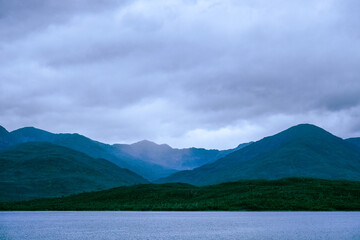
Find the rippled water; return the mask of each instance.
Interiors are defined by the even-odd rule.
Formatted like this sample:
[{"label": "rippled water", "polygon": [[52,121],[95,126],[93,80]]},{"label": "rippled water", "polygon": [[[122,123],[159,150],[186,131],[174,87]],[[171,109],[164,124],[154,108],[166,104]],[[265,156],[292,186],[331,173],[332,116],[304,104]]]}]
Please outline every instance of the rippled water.
[{"label": "rippled water", "polygon": [[293,239],[297,240],[322,239],[327,240],[331,239],[342,240],[351,239],[360,240],[360,212],[134,212],[112,211],[105,212],[89,211],[87,212],[0,212],[0,239],[28,239],[32,240],[51,239],[134,239],[181,239],[249,239],[253,240],[262,239]]}]

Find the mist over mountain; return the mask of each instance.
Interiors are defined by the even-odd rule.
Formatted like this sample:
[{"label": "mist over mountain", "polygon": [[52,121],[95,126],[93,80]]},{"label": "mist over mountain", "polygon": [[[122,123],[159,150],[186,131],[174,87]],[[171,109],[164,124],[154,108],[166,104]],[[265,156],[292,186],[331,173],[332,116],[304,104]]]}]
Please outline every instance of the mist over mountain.
[{"label": "mist over mountain", "polygon": [[64,133],[56,134],[32,127],[25,127],[9,132],[4,128],[0,128],[0,151],[15,145],[28,142],[46,142],[66,147],[86,154],[94,158],[103,158],[108,160],[123,168],[129,169],[150,180],[155,180],[159,178],[165,177],[179,170],[192,169],[212,162],[234,151],[246,146],[251,143],[240,144],[237,148],[222,151],[214,149],[209,150],[201,148],[175,149],[166,144],[157,144],[146,140],[131,144],[117,144],[111,145],[92,140],[84,136],[77,134],[72,134]]},{"label": "mist over mountain", "polygon": [[62,196],[81,192],[85,192],[111,188],[119,186],[149,183],[148,181],[131,171],[121,168],[114,164],[104,159],[98,159],[92,158],[83,153],[60,146],[43,142],[29,142],[14,146],[0,153],[0,201],[8,201],[32,199],[33,198]]},{"label": "mist over mountain", "polygon": [[291,177],[307,177],[327,179],[335,179],[360,180],[360,151],[352,144],[316,126],[308,124],[302,124],[290,128],[273,136],[264,138],[246,147],[232,153],[210,164],[205,165],[190,171],[181,171],[158,181],[159,183],[170,182],[182,182],[197,185],[205,185],[247,179],[277,179]]},{"label": "mist over mountain", "polygon": [[218,159],[225,156],[230,153],[237,150],[243,148],[251,143],[247,143],[241,144],[237,147],[233,149],[225,150],[210,149],[210,150],[202,148],[189,148],[181,149],[173,148],[166,144],[157,144],[148,140],[144,140],[133,144],[115,144],[115,146],[122,151],[134,157],[139,159],[166,167],[179,170],[186,170],[191,169],[213,162]]}]

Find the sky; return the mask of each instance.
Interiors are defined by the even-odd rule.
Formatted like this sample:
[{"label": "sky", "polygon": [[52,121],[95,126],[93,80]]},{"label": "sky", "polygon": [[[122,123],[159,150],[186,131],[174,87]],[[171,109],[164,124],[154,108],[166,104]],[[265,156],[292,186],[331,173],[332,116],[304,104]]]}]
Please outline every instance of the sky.
[{"label": "sky", "polygon": [[53,132],[75,132],[106,143],[130,143],[146,139],[176,147],[232,148],[243,142],[255,141],[300,123],[313,123],[343,138],[360,136],[360,0],[272,0],[218,0],[131,1],[99,0],[86,1],[82,0],[0,0],[0,124],[10,131],[27,126],[32,126]]}]

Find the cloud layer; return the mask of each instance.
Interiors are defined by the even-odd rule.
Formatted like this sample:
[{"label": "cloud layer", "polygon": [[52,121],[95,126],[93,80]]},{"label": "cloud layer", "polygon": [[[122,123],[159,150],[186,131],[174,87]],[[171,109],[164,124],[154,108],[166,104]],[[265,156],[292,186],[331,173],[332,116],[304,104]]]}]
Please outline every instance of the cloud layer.
[{"label": "cloud layer", "polygon": [[231,148],[242,142],[255,140],[302,122],[314,123],[342,137],[360,136],[360,16],[360,4],[356,1],[325,0],[309,1],[260,0],[256,1],[190,1],[58,1],[52,0],[0,1],[0,124],[11,130],[24,126],[35,126],[55,132],[78,132],[104,142],[129,142],[146,139],[179,147]]}]

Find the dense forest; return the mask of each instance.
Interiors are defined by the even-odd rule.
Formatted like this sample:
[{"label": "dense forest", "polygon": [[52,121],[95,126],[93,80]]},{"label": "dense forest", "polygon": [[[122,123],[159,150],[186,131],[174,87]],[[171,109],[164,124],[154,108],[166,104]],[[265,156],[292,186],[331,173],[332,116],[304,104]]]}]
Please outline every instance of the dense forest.
[{"label": "dense forest", "polygon": [[209,186],[198,187],[181,183],[153,184],[145,184],[120,187],[102,191],[78,194],[67,197],[41,199],[19,202],[0,203],[0,210],[116,210],[183,211],[218,210],[241,210],[258,211],[275,210],[286,211],[309,210],[313,211],[352,210],[360,210],[360,182],[332,180],[326,180],[303,178],[291,178],[278,180],[248,180]]}]

